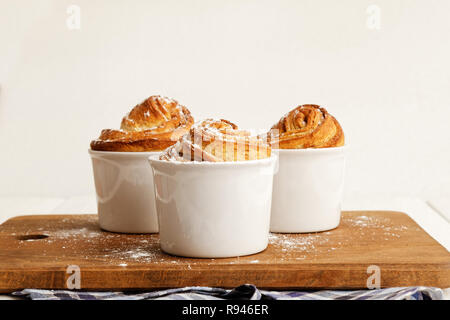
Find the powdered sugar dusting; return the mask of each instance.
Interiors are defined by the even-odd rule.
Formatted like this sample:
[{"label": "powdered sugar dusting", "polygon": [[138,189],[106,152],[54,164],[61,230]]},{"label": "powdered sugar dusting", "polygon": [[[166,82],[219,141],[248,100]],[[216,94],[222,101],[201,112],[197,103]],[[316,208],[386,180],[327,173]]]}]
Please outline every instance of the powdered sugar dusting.
[{"label": "powdered sugar dusting", "polygon": [[[119,249],[108,252],[105,256],[111,258],[115,260],[131,261],[146,262],[152,262],[156,256],[154,252],[149,251],[144,248],[137,247],[129,250],[125,250],[125,251]],[[123,263],[122,263],[118,265],[123,265]]]},{"label": "powdered sugar dusting", "polygon": [[[11,237],[18,237],[29,234],[48,235],[48,238],[39,238],[28,241],[15,241],[18,248],[31,247],[37,245],[40,249],[38,253],[40,259],[52,264],[58,261],[64,262],[72,260],[82,265],[92,263],[105,266],[114,266],[129,268],[134,265],[153,265],[162,264],[166,267],[180,267],[189,270],[197,266],[217,264],[237,265],[242,264],[262,265],[279,261],[286,263],[293,263],[318,259],[325,260],[342,252],[353,252],[353,247],[368,248],[384,242],[395,241],[402,241],[402,235],[410,229],[419,227],[401,225],[394,219],[383,216],[363,215],[344,215],[340,225],[337,229],[319,233],[299,234],[290,234],[270,233],[268,249],[259,254],[243,257],[220,259],[193,259],[177,257],[163,253],[160,249],[159,239],[158,235],[140,234],[122,234],[103,231],[99,228],[96,216],[89,216],[74,218],[65,218],[54,223],[50,221],[45,224],[41,224],[26,234],[16,233],[11,233]],[[25,250],[27,254],[33,251]],[[48,243],[47,247],[41,244]]]},{"label": "powdered sugar dusting", "polygon": [[[358,216],[349,216],[342,219],[340,226],[336,229],[324,232],[303,234],[289,234],[271,233],[269,237],[269,244],[282,253],[277,259],[284,261],[291,260],[315,259],[319,257],[325,259],[333,254],[337,254],[341,250],[345,250],[350,249],[354,246],[369,246],[380,241],[392,241],[401,238],[402,234],[408,230],[406,226],[397,224],[389,218],[380,216],[371,216],[362,215]],[[347,231],[351,228],[351,232]]]},{"label": "powdered sugar dusting", "polygon": [[285,234],[271,233],[269,236],[269,243],[282,253],[281,260],[291,259],[291,255],[295,254],[297,260],[302,260],[320,253],[332,251],[330,247],[327,247],[327,243],[329,242],[329,238],[325,233],[307,234],[299,234],[295,235],[289,234]]},{"label": "powdered sugar dusting", "polygon": [[393,238],[399,238],[402,232],[408,229],[406,226],[393,224],[392,219],[381,217],[360,215],[362,216],[351,217],[345,220],[347,224],[348,224],[357,231],[356,234],[364,235],[365,232],[371,233],[373,235],[379,235],[381,231],[385,235],[385,240],[389,240]]}]

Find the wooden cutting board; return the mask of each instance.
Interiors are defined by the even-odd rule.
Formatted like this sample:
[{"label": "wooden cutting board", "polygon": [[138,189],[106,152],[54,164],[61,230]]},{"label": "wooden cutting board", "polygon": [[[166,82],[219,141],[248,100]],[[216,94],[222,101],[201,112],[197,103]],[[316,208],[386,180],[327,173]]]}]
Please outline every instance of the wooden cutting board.
[{"label": "wooden cutting board", "polygon": [[244,257],[221,259],[191,259],[172,256],[160,252],[158,235],[129,235],[106,232],[99,229],[96,215],[41,215],[16,217],[0,225],[0,292],[9,292],[25,288],[67,289],[67,280],[73,284],[73,269],[68,271],[68,266],[75,265],[80,269],[80,284],[82,290],[117,290],[150,289],[189,286],[233,287],[246,283],[251,283],[261,288],[282,289],[307,288],[366,288],[368,277],[373,274],[369,266],[375,265],[380,268],[381,287],[408,286],[420,285],[442,287],[450,287],[450,253],[427,234],[411,219],[403,213],[382,211],[354,211],[344,213],[339,227],[331,231],[311,234],[271,234],[268,248],[262,253]]}]

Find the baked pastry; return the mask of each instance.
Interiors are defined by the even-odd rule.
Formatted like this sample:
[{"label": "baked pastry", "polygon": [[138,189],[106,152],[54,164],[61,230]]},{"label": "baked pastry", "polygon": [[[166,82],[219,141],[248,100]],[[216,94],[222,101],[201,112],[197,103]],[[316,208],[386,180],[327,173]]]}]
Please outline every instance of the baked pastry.
[{"label": "baked pastry", "polygon": [[306,104],[297,107],[282,117],[270,130],[267,135],[271,147],[275,149],[290,149],[313,148],[322,148],[343,146],[345,141],[343,131],[338,121],[323,108],[317,105]]},{"label": "baked pastry", "polygon": [[161,160],[178,161],[208,161],[212,162],[235,161],[240,161],[262,159],[270,157],[271,153],[271,148],[265,141],[255,136],[251,136],[250,132],[243,130],[239,130],[236,125],[226,120],[219,120],[207,119],[196,124],[190,129],[189,133],[185,135],[175,144],[163,152],[160,157]]},{"label": "baked pastry", "polygon": [[155,95],[150,97],[133,108],[122,120],[120,130],[108,129],[103,129],[98,139],[92,141],[90,145],[92,150],[105,151],[136,152],[151,151],[161,151],[172,145],[182,136],[187,133],[194,122],[194,120],[187,108],[181,105],[175,100],[165,97]]}]

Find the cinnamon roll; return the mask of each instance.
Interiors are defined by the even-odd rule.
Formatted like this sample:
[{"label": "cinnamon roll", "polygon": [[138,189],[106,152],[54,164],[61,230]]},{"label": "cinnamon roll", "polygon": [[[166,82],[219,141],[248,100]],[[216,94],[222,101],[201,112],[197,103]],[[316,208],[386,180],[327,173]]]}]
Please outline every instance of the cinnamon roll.
[{"label": "cinnamon roll", "polygon": [[343,131],[338,121],[323,108],[317,105],[301,105],[291,111],[285,115],[272,127],[268,133],[268,139],[272,148],[281,149],[321,148],[334,147],[343,146],[345,141]]},{"label": "cinnamon roll", "polygon": [[178,142],[164,151],[160,157],[161,160],[178,161],[208,161],[213,162],[253,160],[267,158],[271,156],[271,148],[265,141],[255,136],[251,136],[250,132],[243,130],[239,130],[236,125],[226,120],[219,120],[207,119],[196,124],[190,129],[189,133],[180,138]]},{"label": "cinnamon roll", "polygon": [[166,97],[156,96],[152,96],[147,99],[133,108],[122,120],[120,130],[108,129],[103,129],[98,139],[92,141],[90,145],[92,150],[107,151],[135,152],[152,151],[161,151],[172,145],[182,136],[187,133],[194,122],[189,110],[185,107],[181,105],[175,100]]}]

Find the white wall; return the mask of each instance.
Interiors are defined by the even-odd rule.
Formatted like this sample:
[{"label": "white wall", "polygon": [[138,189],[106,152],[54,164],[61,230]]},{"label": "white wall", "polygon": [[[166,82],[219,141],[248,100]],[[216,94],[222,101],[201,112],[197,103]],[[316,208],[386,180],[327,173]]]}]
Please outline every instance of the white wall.
[{"label": "white wall", "polygon": [[[102,128],[118,127],[122,116],[133,106],[151,94],[161,94],[174,97],[189,108],[197,119],[211,116],[231,120],[242,127],[269,128],[285,112],[301,103],[320,103],[341,121],[350,147],[346,191],[347,197],[362,194],[392,194],[424,197],[450,195],[450,18],[450,1],[408,0],[280,1],[185,1],[0,0],[0,195],[60,196],[94,194],[90,160],[87,153],[90,140],[97,137]],[[67,8],[71,3],[81,7],[81,31],[66,28]],[[366,10],[371,3],[381,7],[381,30],[371,30],[365,25],[368,18]]]}]

